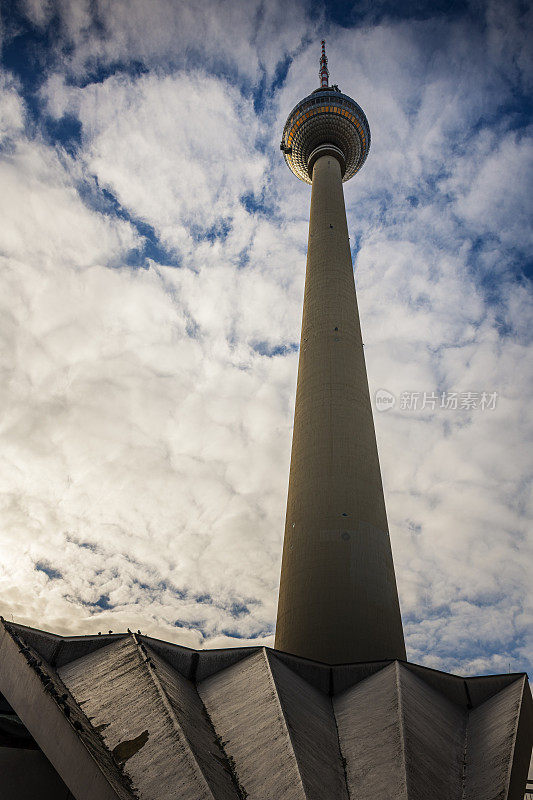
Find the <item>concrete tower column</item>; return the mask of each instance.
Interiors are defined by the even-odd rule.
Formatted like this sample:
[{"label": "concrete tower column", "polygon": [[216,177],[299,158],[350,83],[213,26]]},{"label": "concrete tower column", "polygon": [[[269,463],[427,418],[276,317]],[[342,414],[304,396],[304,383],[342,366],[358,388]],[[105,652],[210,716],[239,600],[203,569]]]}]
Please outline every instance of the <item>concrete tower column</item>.
[{"label": "concrete tower column", "polygon": [[342,186],[342,153],[321,155],[312,166],[312,190],[305,291],[285,534],[275,644],[277,649],[328,663],[357,662],[406,657],[359,321]]}]

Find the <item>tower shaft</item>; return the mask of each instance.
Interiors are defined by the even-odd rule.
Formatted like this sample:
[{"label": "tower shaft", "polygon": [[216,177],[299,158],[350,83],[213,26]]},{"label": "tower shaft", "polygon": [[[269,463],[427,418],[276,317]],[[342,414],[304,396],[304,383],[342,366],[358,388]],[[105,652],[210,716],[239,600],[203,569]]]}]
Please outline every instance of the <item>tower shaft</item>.
[{"label": "tower shaft", "polygon": [[281,650],[328,663],[335,663],[405,658],[405,650],[361,336],[347,226],[340,163],[334,155],[322,155],[314,163],[303,316],[285,532],[275,647]]}]

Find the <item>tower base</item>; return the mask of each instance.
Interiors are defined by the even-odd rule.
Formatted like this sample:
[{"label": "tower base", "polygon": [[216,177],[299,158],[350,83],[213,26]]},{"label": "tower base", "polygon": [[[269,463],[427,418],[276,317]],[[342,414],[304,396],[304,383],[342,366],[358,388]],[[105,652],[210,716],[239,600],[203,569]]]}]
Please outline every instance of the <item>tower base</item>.
[{"label": "tower base", "polygon": [[[42,772],[40,797],[62,797],[57,786],[68,788],[76,800],[116,800],[181,798],[185,800],[270,800],[274,797],[286,800],[412,799],[523,800],[533,736],[532,700],[525,673],[463,678],[402,661],[389,661],[329,666],[263,647],[197,651],[137,634],[63,637],[4,621],[0,625],[0,689],[4,712],[0,718],[0,765],[9,782],[5,800],[25,800],[23,787],[39,764]],[[46,795],[46,778],[57,787]]]}]

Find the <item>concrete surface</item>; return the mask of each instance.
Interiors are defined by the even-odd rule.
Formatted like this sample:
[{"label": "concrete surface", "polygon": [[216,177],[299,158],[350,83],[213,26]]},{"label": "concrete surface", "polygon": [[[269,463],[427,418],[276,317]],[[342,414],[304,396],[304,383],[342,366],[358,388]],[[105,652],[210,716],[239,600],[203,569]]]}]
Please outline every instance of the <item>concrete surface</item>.
[{"label": "concrete surface", "polygon": [[359,320],[339,163],[332,155],[319,158],[314,165],[302,328],[285,532],[276,633],[276,649],[330,664],[405,658],[405,648],[387,522]]},{"label": "concrete surface", "polygon": [[[17,713],[76,800],[236,800],[458,800],[522,800],[533,736],[531,695],[525,674],[464,678],[396,660],[331,666],[266,648],[231,648],[226,651],[194,651],[135,634],[116,635],[94,651],[92,641],[77,649],[86,654],[54,669],[28,641],[49,654],[58,637],[0,621],[0,690],[7,716]],[[23,775],[22,769],[33,769],[20,747],[14,758],[20,762],[10,778],[36,782],[46,765],[37,753],[34,773]],[[20,736],[20,723],[5,721],[3,742],[15,731],[17,741],[28,747],[28,736]],[[6,762],[8,748],[0,748],[0,765]],[[74,653],[69,642],[59,652]],[[5,800],[23,800],[15,795]]]}]

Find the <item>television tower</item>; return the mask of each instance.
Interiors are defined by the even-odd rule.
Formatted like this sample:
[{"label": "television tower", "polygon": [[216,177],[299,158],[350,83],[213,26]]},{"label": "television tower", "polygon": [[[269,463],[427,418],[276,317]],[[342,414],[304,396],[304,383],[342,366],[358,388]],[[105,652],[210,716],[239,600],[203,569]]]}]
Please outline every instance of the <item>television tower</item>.
[{"label": "television tower", "polygon": [[323,41],[319,88],[296,106],[285,125],[282,146],[289,169],[312,186],[308,257],[276,649],[258,645],[197,651],[138,632],[62,636],[0,619],[0,770],[3,800],[56,800],[67,796],[76,800],[272,800],[378,800],[523,799],[533,738],[533,706],[526,673],[459,677],[406,661],[357,309],[342,186],[364,163],[370,144],[369,126],[360,107],[330,83]]},{"label": "television tower", "polygon": [[332,664],[406,657],[362,342],[342,185],[362,167],[370,148],[370,131],[366,116],[358,104],[330,83],[323,40],[319,74],[321,86],[294,106],[285,124],[281,145],[288,168],[300,179],[312,185],[304,301],[291,461],[275,647],[283,651]]}]

